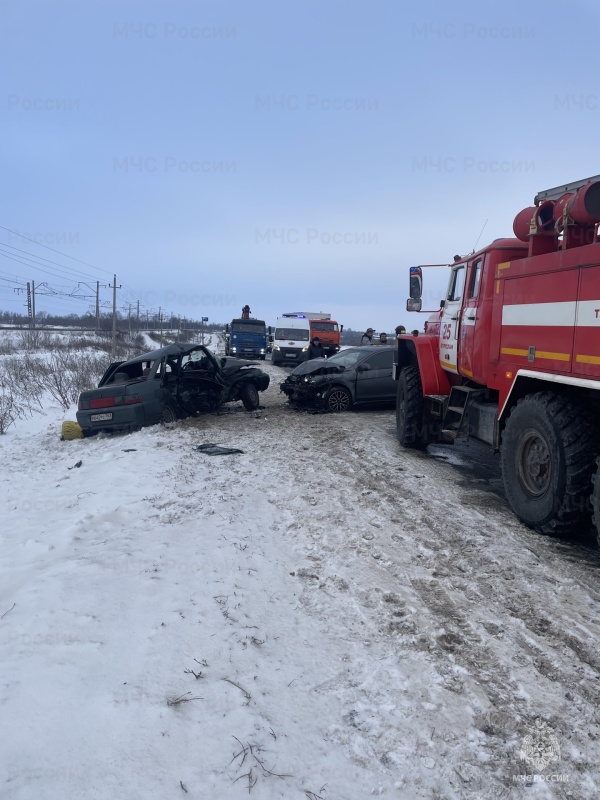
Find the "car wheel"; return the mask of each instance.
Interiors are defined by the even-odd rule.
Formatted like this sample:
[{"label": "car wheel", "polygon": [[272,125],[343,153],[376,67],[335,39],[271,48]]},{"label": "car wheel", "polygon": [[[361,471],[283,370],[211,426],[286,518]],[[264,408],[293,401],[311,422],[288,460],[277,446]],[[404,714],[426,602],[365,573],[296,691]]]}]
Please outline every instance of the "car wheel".
[{"label": "car wheel", "polygon": [[165,425],[170,425],[176,422],[178,418],[177,412],[174,407],[170,403],[166,403],[163,407],[161,411],[161,416],[160,420],[161,424]]},{"label": "car wheel", "polygon": [[259,408],[259,393],[254,383],[248,382],[242,386],[240,393],[240,398],[245,408],[251,412]]},{"label": "car wheel", "polygon": [[325,405],[328,410],[335,413],[339,413],[349,410],[352,404],[352,399],[348,390],[342,387],[337,386],[330,388],[325,397]]},{"label": "car wheel", "polygon": [[591,522],[590,496],[598,446],[595,430],[595,421],[589,412],[566,397],[547,393],[537,393],[520,399],[508,418],[502,437],[501,456],[502,474],[505,493],[512,509],[522,522],[542,533],[558,536],[565,536],[587,528]]}]

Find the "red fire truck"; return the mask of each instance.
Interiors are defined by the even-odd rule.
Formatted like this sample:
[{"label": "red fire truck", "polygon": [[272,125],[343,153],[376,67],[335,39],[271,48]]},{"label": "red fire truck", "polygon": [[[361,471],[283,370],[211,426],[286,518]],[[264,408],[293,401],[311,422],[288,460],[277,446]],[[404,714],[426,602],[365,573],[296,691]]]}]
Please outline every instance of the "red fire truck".
[{"label": "red fire truck", "polygon": [[[424,335],[415,331],[400,338],[395,376],[398,381],[397,408],[397,435],[402,446],[422,448],[433,442],[453,442],[459,436],[472,436],[500,452],[504,489],[512,510],[527,525],[546,534],[567,535],[590,527],[593,520],[600,539],[600,345],[600,175],[540,192],[532,205],[517,214],[512,227],[516,238],[497,239],[485,248],[450,263],[448,290],[439,310],[426,324]],[[423,268],[411,267],[408,311],[422,311]]]}]

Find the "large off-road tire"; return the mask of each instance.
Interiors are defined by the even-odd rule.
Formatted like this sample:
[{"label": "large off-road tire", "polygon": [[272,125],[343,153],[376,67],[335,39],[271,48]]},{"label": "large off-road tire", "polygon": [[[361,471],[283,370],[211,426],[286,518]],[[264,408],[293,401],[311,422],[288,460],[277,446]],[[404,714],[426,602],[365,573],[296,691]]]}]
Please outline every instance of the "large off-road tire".
[{"label": "large off-road tire", "polygon": [[246,382],[240,389],[240,398],[246,410],[253,411],[259,408],[260,401],[259,397],[259,393],[254,383],[250,382]]},{"label": "large off-road tire", "polygon": [[408,448],[423,449],[427,446],[427,439],[423,432],[424,424],[424,405],[421,380],[418,368],[411,366],[402,368],[399,376],[396,405],[396,422],[397,438],[401,445]]},{"label": "large off-road tire", "polygon": [[597,459],[597,467],[593,481],[593,488],[591,498],[591,503],[593,516],[593,520],[597,536],[599,547],[600,545],[600,459]]},{"label": "large off-road tire", "polygon": [[352,407],[352,398],[348,390],[341,386],[334,386],[328,390],[324,398],[324,405],[327,410],[335,413],[339,413],[347,411]]},{"label": "large off-road tire", "polygon": [[593,418],[590,411],[571,398],[547,392],[533,394],[521,399],[510,413],[502,436],[501,451],[502,473],[505,493],[512,510],[522,522],[542,533],[557,536],[566,536],[589,530],[591,526],[590,496],[592,492],[592,480],[598,448],[598,440]]},{"label": "large off-road tire", "polygon": [[167,426],[172,424],[176,422],[178,418],[178,415],[176,410],[170,403],[166,403],[163,407],[161,411],[161,415],[160,420],[161,424]]}]

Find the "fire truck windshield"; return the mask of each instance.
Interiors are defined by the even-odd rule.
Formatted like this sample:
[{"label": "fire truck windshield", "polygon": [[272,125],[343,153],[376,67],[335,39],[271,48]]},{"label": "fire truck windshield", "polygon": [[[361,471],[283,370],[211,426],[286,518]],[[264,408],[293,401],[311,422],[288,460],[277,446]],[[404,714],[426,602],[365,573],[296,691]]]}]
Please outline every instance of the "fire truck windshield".
[{"label": "fire truck windshield", "polygon": [[336,322],[322,321],[311,321],[311,328],[313,331],[332,332],[338,331],[338,325]]}]

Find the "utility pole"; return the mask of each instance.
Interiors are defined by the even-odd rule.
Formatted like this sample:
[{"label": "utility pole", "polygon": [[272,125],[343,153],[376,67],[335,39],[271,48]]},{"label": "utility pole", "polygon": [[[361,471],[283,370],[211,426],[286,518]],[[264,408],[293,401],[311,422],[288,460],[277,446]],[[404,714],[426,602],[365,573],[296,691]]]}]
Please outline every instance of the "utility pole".
[{"label": "utility pole", "polygon": [[108,287],[113,289],[113,301],[112,324],[112,335],[111,356],[114,360],[116,353],[116,292],[117,288],[121,288],[121,285],[117,286],[116,281],[116,273],[113,276],[113,285]]},{"label": "utility pole", "polygon": [[129,333],[131,336],[131,305],[129,302],[128,307],[128,327]]},{"label": "utility pole", "polygon": [[159,315],[160,335],[160,343],[161,349],[163,346],[163,321],[162,316],[161,307],[159,307]]},{"label": "utility pole", "polygon": [[140,324],[140,302],[138,298],[137,305],[136,324],[136,328],[139,332]]},{"label": "utility pole", "polygon": [[100,312],[99,295],[99,291],[100,285],[98,280],[96,283],[96,334],[100,334]]},{"label": "utility pole", "polygon": [[27,300],[28,316],[30,320],[30,327],[35,330],[35,283],[32,281],[31,283],[27,282]]}]

